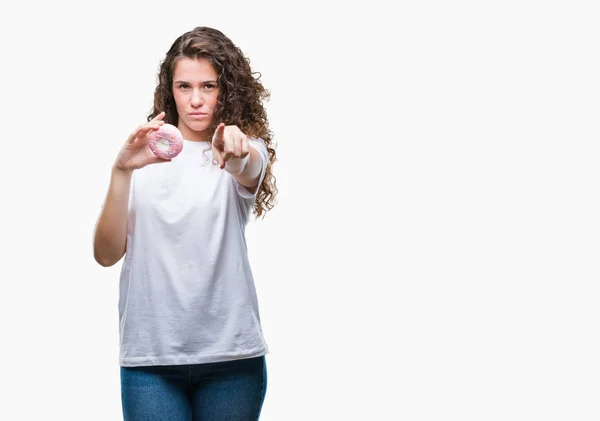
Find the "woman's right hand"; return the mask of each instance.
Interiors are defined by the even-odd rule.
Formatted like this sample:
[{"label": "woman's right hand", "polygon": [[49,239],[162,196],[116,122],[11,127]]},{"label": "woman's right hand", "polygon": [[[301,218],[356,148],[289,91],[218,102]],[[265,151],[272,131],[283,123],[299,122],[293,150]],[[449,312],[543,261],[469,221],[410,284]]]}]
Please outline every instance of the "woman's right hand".
[{"label": "woman's right hand", "polygon": [[138,127],[129,137],[120,151],[114,165],[115,169],[123,171],[131,171],[145,167],[146,165],[163,162],[170,162],[171,160],[158,157],[153,154],[148,145],[149,136],[152,131],[157,131],[164,123],[163,119],[166,113],[161,112],[150,121]]}]

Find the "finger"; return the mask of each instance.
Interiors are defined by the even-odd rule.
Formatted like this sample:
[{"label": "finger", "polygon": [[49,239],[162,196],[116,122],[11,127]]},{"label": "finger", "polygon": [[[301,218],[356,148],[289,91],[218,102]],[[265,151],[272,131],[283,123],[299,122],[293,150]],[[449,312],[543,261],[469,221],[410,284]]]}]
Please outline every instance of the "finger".
[{"label": "finger", "polygon": [[216,162],[222,170],[223,169],[225,165],[225,162],[224,162],[220,152],[214,145],[212,148],[213,157],[213,161],[217,161]]},{"label": "finger", "polygon": [[244,134],[241,143],[241,158],[245,158],[249,153],[249,140],[247,136],[245,135]]},{"label": "finger", "polygon": [[223,154],[223,158],[225,162],[229,161],[234,155],[235,151],[235,137],[230,136],[226,136],[224,139],[225,145],[224,144]]},{"label": "finger", "polygon": [[224,137],[225,125],[224,123],[220,123],[217,127],[213,136],[213,137],[212,141],[213,145],[217,145],[219,147],[223,145],[224,143]]},{"label": "finger", "polygon": [[127,144],[133,144],[140,139],[145,139],[148,133],[153,130],[158,130],[165,123],[161,120],[156,121],[151,121],[140,126],[135,130],[131,134],[127,140]]},{"label": "finger", "polygon": [[150,163],[157,163],[170,162],[173,160],[170,158],[164,158],[156,156],[153,156],[151,159]]},{"label": "finger", "polygon": [[151,120],[149,121],[162,121],[162,120],[166,114],[164,111],[162,111]]},{"label": "finger", "polygon": [[157,121],[149,122],[144,125],[144,132],[147,134],[151,132],[152,131],[156,131],[160,129],[165,123],[161,119]]},{"label": "finger", "polygon": [[134,130],[130,135],[128,138],[126,143],[129,144],[133,144],[141,132],[142,128],[142,126],[140,126]]},{"label": "finger", "polygon": [[149,146],[147,143],[143,151],[148,162],[149,163],[158,163],[173,160],[170,158],[164,158],[160,156],[155,154]]},{"label": "finger", "polygon": [[150,127],[161,126],[165,124],[165,122],[161,119],[153,119],[143,124],[142,127]]},{"label": "finger", "polygon": [[142,141],[147,141],[149,140],[149,136],[153,131],[157,131],[165,124],[162,120],[158,120],[156,121],[151,121],[143,125],[141,130],[138,136],[138,138],[144,140]]},{"label": "finger", "polygon": [[243,134],[238,134],[235,138],[234,144],[233,145],[234,149],[233,153],[236,158],[240,158],[241,156],[243,138]]}]

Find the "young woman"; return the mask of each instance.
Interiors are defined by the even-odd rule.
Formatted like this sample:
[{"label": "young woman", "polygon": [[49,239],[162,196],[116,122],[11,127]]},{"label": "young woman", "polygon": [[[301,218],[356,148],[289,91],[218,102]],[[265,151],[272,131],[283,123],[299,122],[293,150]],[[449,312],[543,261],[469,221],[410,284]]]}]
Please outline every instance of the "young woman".
[{"label": "young woman", "polygon": [[[107,197],[96,226],[94,238],[94,257],[101,266],[112,266],[125,256],[121,270],[119,303],[121,391],[124,419],[128,421],[258,420],[265,396],[267,380],[265,356],[269,350],[262,333],[256,291],[246,249],[245,227],[251,214],[262,216],[272,208],[277,192],[272,167],[276,157],[263,100],[268,99],[268,93],[252,71],[247,58],[221,31],[199,26],[177,38],[161,63],[153,110],[146,121],[131,134],[120,151],[113,166]],[[175,125],[184,137],[183,150],[171,160],[155,157],[148,145],[149,135],[165,123]]]}]

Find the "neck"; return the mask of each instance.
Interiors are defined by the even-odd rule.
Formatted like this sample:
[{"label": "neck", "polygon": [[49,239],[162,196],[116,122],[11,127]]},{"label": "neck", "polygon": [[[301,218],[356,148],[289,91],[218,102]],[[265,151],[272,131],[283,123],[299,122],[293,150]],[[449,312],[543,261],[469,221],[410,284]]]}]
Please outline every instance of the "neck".
[{"label": "neck", "polygon": [[191,129],[185,124],[180,121],[178,123],[178,128],[182,134],[183,138],[190,141],[205,142],[211,142],[211,135],[208,129],[200,131],[195,131]]}]

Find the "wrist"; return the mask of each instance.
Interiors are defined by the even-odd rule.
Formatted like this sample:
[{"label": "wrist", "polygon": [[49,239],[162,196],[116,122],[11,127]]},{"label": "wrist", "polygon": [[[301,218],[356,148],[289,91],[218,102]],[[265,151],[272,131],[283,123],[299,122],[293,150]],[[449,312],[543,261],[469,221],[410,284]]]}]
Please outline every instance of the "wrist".
[{"label": "wrist", "polygon": [[123,177],[127,178],[131,176],[134,170],[132,169],[124,169],[120,168],[115,165],[114,164],[111,170],[111,175],[114,177],[123,178]]},{"label": "wrist", "polygon": [[247,164],[249,160],[250,154],[243,158],[235,158],[230,160],[226,162],[224,169],[232,175],[237,175],[241,173],[245,169]]}]

